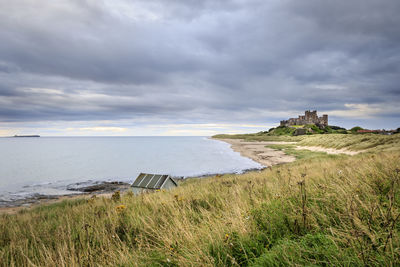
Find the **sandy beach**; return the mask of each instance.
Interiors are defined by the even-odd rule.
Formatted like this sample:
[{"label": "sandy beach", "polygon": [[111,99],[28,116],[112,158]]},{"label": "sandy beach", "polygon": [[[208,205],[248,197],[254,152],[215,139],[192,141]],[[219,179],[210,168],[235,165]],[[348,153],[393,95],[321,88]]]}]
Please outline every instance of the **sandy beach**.
[{"label": "sandy beach", "polygon": [[239,152],[242,156],[250,158],[255,161],[267,167],[279,164],[287,163],[295,161],[295,156],[287,155],[282,151],[281,151],[266,147],[267,145],[278,144],[295,144],[295,142],[254,142],[244,141],[241,139],[216,139],[231,144],[231,147],[234,151]]},{"label": "sandy beach", "polygon": [[[240,153],[242,156],[250,158],[255,161],[267,167],[279,164],[287,163],[295,161],[295,157],[290,155],[286,155],[283,151],[277,150],[267,147],[269,145],[277,144],[281,144],[288,145],[286,144],[296,145],[296,142],[285,142],[263,141],[245,141],[242,139],[216,139],[231,144],[231,148],[235,151]],[[338,154],[355,155],[363,151],[351,151],[344,149],[339,149],[327,148],[315,146],[296,146],[295,149],[304,150],[302,149],[318,152],[324,152],[330,154]]]},{"label": "sandy beach", "polygon": [[355,155],[365,151],[352,151],[345,149],[341,149],[327,148],[315,146],[298,146],[295,148],[299,150],[304,149],[316,152],[324,152],[328,154],[338,154]]}]

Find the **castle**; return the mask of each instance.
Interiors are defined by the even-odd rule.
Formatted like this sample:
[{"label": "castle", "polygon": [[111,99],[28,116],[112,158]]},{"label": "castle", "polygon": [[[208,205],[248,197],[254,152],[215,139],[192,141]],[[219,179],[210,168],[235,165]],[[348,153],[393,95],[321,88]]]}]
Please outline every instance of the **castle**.
[{"label": "castle", "polygon": [[280,126],[287,126],[299,125],[314,124],[318,126],[322,126],[323,127],[328,126],[328,115],[324,114],[321,118],[317,116],[317,112],[316,110],[312,111],[308,110],[309,111],[305,111],[305,115],[304,116],[300,116],[297,118],[291,118],[287,120],[284,120],[280,122]]}]

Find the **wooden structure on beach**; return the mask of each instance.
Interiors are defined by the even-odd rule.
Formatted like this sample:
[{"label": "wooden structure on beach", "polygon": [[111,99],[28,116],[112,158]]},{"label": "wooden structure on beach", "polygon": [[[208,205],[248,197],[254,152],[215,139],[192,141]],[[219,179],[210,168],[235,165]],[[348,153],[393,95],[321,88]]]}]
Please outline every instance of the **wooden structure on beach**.
[{"label": "wooden structure on beach", "polygon": [[143,192],[158,190],[165,189],[170,189],[178,186],[177,182],[168,175],[139,173],[139,175],[134,182],[131,187],[134,194],[139,194]]}]

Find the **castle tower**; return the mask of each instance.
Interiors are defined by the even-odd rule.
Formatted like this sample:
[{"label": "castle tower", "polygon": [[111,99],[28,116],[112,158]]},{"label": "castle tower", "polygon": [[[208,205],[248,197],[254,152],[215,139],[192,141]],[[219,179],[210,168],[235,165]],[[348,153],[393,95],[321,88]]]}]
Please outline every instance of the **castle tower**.
[{"label": "castle tower", "polygon": [[324,126],[328,126],[328,115],[327,114],[323,114],[322,119],[322,123]]},{"label": "castle tower", "polygon": [[310,110],[306,110],[308,111],[305,111],[305,120],[309,120],[310,114],[311,113]]},{"label": "castle tower", "polygon": [[317,112],[315,109],[314,111],[310,112],[311,119],[314,121],[318,119]]},{"label": "castle tower", "polygon": [[316,110],[312,111],[309,110],[305,111],[305,123],[308,124],[312,124],[316,122],[317,118],[317,112]]}]

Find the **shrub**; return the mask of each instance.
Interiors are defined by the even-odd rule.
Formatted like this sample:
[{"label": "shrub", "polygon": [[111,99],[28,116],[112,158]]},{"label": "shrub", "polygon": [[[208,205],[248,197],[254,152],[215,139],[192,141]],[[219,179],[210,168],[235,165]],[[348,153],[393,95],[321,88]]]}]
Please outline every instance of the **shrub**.
[{"label": "shrub", "polygon": [[329,127],[333,130],[345,130],[347,129],[337,126],[329,125]]},{"label": "shrub", "polygon": [[348,134],[347,130],[337,130],[336,133],[341,134]]},{"label": "shrub", "polygon": [[283,126],[280,126],[272,130],[267,134],[270,135],[279,136],[282,135],[293,135],[294,131],[295,133],[295,128]]},{"label": "shrub", "polygon": [[329,133],[333,133],[334,132],[332,128],[329,126],[327,126],[321,130],[325,131],[323,132]]},{"label": "shrub", "polygon": [[316,133],[320,134],[324,133],[324,130],[320,129],[318,126],[311,124],[313,125],[307,125],[308,128],[312,129],[314,133]]},{"label": "shrub", "polygon": [[355,133],[359,130],[363,130],[363,128],[359,126],[356,126],[352,128],[349,130],[353,133]]}]

